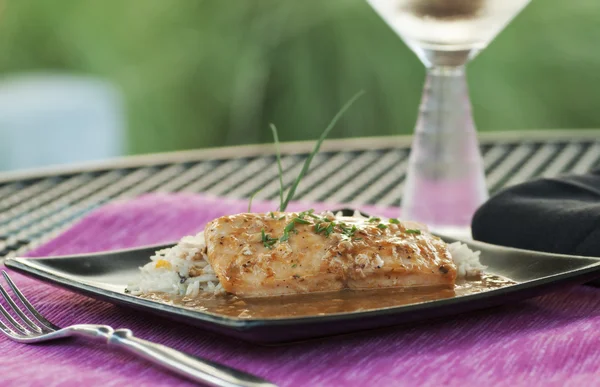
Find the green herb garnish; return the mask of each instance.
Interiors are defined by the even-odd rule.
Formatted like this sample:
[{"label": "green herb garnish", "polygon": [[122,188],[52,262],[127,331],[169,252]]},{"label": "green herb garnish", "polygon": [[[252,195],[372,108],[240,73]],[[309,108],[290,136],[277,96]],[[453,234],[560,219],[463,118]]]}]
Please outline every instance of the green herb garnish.
[{"label": "green herb garnish", "polygon": [[284,242],[288,240],[289,240],[289,232],[290,232],[294,229],[295,223],[292,219],[292,222],[288,223],[285,227],[284,230],[283,235],[280,239],[279,238],[280,242]]},{"label": "green herb garnish", "polygon": [[400,221],[398,219],[394,218],[390,218],[389,221],[389,223],[394,224],[400,224]]},{"label": "green herb garnish", "polygon": [[278,220],[282,220],[285,219],[285,215],[284,215],[280,217],[279,216]]},{"label": "green herb garnish", "polygon": [[314,230],[316,234],[320,234],[321,232],[325,230],[326,227],[322,226],[322,222],[315,223]]},{"label": "green herb garnish", "polygon": [[[364,91],[360,91],[351,98],[336,114],[330,122],[316,142],[314,147],[307,157],[299,174],[293,182],[286,195],[284,195],[283,170],[281,160],[281,154],[277,129],[274,124],[270,124],[270,128],[272,132],[276,150],[276,156],[280,189],[279,194],[280,203],[279,207],[279,211],[284,212],[292,199],[300,182],[309,170],[311,162],[319,151],[322,144],[329,133],[345,113],[364,93]],[[304,224],[309,224],[311,223],[303,218],[306,216],[312,217],[318,221],[315,225],[315,232],[319,233],[324,231],[327,238],[332,233],[335,226],[335,222],[320,218],[312,213],[315,211],[311,209],[301,213],[296,217],[285,227],[283,236],[278,240],[286,242],[289,238],[289,232],[293,231],[297,232],[294,228],[295,223]],[[272,247],[278,239],[272,238],[263,231],[261,229],[263,245],[268,248]],[[257,190],[250,198],[247,212],[251,212],[252,199],[261,190]],[[321,226],[321,221],[330,222],[326,227]],[[270,216],[274,219],[274,213],[270,212]],[[286,217],[284,215],[278,219],[282,220]]]},{"label": "green herb garnish", "polygon": [[256,191],[250,196],[248,206],[248,211],[246,212],[250,213],[251,212],[252,202],[254,198],[262,189],[262,188]]},{"label": "green herb garnish", "polygon": [[314,209],[310,209],[304,212],[300,213],[300,215],[305,215],[310,217],[314,219],[321,219],[316,215],[314,215]]},{"label": "green herb garnish", "polygon": [[388,227],[388,226],[382,223],[381,223],[376,226],[380,229],[387,229]]},{"label": "green herb garnish", "polygon": [[421,230],[417,229],[407,229],[406,228],[405,233],[419,235],[421,234]]},{"label": "green herb garnish", "polygon": [[303,219],[299,217],[295,217],[294,219],[293,217],[293,222],[299,224],[310,224],[311,222],[307,220]]},{"label": "green herb garnish", "polygon": [[303,219],[307,216],[317,219],[319,219],[319,217],[315,215],[314,214],[314,209],[310,209],[299,213],[298,216],[299,218]]},{"label": "green herb garnish", "polygon": [[357,229],[356,225],[353,225],[351,228],[347,227],[347,225],[343,223],[340,223],[339,226],[341,228],[342,232],[342,234],[348,237],[353,237],[358,229]]},{"label": "green herb garnish", "polygon": [[[353,96],[337,113],[323,132],[317,141],[312,151],[308,156],[299,174],[291,186],[285,198],[280,205],[280,211],[285,211],[289,203],[292,199],[301,180],[307,172],[313,159],[318,152],[323,142],[329,133],[345,113],[354,103],[357,100],[365,93],[362,91]],[[280,170],[280,182],[282,182],[282,173]],[[281,197],[283,197],[283,187],[281,187]]]},{"label": "green herb garnish", "polygon": [[277,242],[277,238],[273,238],[266,234],[264,229],[261,229],[261,239],[263,244],[266,248],[271,249],[273,245]]},{"label": "green herb garnish", "polygon": [[280,203],[279,208],[280,211],[284,211],[283,205],[284,193],[283,173],[281,160],[281,156],[278,136],[277,129],[274,124],[269,124],[273,135],[276,151],[276,157],[278,169],[280,187],[279,194]]},{"label": "green herb garnish", "polygon": [[275,219],[274,213],[273,212],[269,212],[270,217],[273,219]]},{"label": "green herb garnish", "polygon": [[381,218],[377,217],[372,217],[368,219],[368,222],[371,223],[376,223],[381,221]]},{"label": "green herb garnish", "polygon": [[332,222],[328,223],[330,224],[325,228],[325,236],[328,237],[329,237],[332,232],[333,234],[334,228],[336,225],[336,223],[332,221]]},{"label": "green herb garnish", "polygon": [[297,267],[297,264],[295,263],[291,266],[293,268]]}]

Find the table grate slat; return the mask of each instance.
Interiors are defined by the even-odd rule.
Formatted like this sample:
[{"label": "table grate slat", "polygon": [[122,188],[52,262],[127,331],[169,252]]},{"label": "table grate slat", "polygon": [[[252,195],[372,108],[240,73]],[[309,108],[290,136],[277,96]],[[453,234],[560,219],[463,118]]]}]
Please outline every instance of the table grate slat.
[{"label": "table grate slat", "polygon": [[[257,152],[253,154],[244,153],[232,158],[213,157],[154,163],[150,159],[144,165],[107,167],[102,169],[9,180],[0,183],[0,257],[21,254],[51,238],[94,209],[109,201],[131,197],[149,192],[204,192],[236,198],[244,198],[261,189],[256,198],[276,199],[280,187],[273,153]],[[311,168],[298,188],[296,198],[303,200],[326,200],[332,202],[347,202],[359,204],[399,205],[408,162],[409,149],[407,145],[394,146],[382,141],[379,146],[354,147],[346,150],[325,150],[316,157]],[[551,177],[564,173],[584,173],[600,163],[600,144],[593,136],[571,139],[566,137],[558,140],[540,137],[525,139],[517,133],[510,137],[483,142],[482,151],[489,189],[493,193],[504,187],[522,182],[535,177]],[[289,186],[300,170],[307,154],[300,151],[282,156],[285,186]]]}]

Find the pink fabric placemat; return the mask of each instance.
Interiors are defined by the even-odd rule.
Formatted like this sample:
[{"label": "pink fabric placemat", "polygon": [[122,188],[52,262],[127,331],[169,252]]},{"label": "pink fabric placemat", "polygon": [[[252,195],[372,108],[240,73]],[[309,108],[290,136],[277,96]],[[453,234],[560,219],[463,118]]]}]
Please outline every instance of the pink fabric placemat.
[{"label": "pink fabric placemat", "polygon": [[[458,316],[407,328],[394,328],[277,347],[264,347],[243,342],[75,294],[14,273],[13,278],[34,303],[57,324],[98,323],[130,328],[140,337],[161,343],[262,376],[282,386],[372,386],[519,386],[523,385],[563,386],[600,385],[600,289],[577,287],[520,303]],[[166,242],[201,230],[206,222],[217,216],[246,211],[247,201],[183,194],[165,195],[151,194],[128,201],[114,202],[95,211],[60,236],[31,252],[30,256],[39,256],[88,252]],[[0,336],[0,386],[167,386],[190,385],[187,381],[131,356],[96,342],[75,340],[35,346],[20,345]],[[398,208],[365,207],[366,212],[397,217]],[[289,209],[326,208],[324,204],[294,203]],[[253,211],[266,211],[274,209],[273,203],[255,203]]]}]

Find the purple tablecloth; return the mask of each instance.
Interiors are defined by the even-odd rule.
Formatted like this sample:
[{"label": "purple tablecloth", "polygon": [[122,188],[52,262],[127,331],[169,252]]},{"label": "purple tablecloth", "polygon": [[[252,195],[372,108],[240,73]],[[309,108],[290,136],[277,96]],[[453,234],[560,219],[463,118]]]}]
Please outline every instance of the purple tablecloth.
[{"label": "purple tablecloth", "polygon": [[[14,278],[26,294],[56,323],[64,325],[76,323],[98,323],[130,328],[139,336],[260,375],[282,386],[349,385],[467,386],[528,385],[558,386],[600,385],[600,289],[577,287],[516,304],[477,312],[406,328],[395,328],[278,347],[263,347],[242,342],[68,292],[13,273]],[[177,195],[147,195],[131,201],[115,202],[94,212],[62,235],[31,253],[35,256],[88,252],[170,241],[202,229],[205,222],[219,215],[245,211],[247,202],[181,194]],[[75,340],[35,346],[19,345],[0,336],[0,386],[121,386],[188,385],[186,381],[108,346],[83,340]],[[380,209],[371,207],[364,210],[384,215],[397,216],[396,208]],[[274,206],[269,203],[255,203],[254,210],[271,210]],[[308,205],[294,203],[293,209],[306,209]],[[318,209],[324,205],[310,205]]]}]

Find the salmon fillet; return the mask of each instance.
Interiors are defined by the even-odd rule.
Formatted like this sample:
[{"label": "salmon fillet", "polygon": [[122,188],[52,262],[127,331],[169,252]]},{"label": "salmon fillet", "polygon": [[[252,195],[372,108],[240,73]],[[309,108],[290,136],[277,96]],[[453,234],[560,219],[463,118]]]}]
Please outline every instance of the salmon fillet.
[{"label": "salmon fillet", "polygon": [[350,289],[431,286],[455,286],[456,268],[445,242],[414,223],[390,222],[378,218],[338,217],[329,212],[318,214],[309,211],[300,213],[246,213],[218,218],[208,224],[205,231],[208,260],[225,290],[236,295],[248,297],[259,297]]}]

